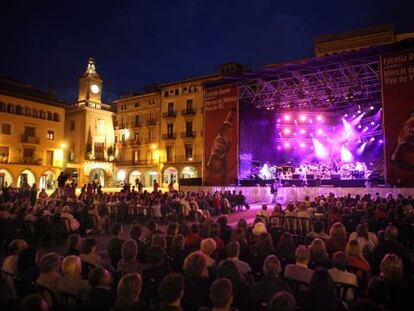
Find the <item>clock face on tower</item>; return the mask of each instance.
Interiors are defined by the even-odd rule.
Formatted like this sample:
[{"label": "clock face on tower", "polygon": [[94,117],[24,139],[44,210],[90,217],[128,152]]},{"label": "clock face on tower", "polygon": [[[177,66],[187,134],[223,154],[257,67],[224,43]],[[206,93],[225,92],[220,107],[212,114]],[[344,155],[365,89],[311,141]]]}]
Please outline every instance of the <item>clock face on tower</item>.
[{"label": "clock face on tower", "polygon": [[100,89],[98,85],[94,84],[93,83],[90,87],[90,89],[93,94],[98,94],[100,91]]}]

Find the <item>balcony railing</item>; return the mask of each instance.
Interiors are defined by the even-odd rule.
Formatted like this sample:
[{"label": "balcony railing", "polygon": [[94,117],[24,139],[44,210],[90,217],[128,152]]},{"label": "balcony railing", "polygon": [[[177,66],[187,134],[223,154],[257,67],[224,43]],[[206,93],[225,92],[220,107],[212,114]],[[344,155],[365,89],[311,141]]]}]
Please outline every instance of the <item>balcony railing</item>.
[{"label": "balcony railing", "polygon": [[189,108],[181,110],[181,114],[184,116],[187,115],[195,115],[196,113],[196,109],[194,108]]},{"label": "balcony railing", "polygon": [[41,158],[27,157],[23,157],[21,161],[22,163],[27,164],[36,165],[40,165],[42,164],[42,160]]},{"label": "balcony railing", "polygon": [[130,140],[129,143],[131,146],[135,146],[143,144],[141,143],[143,142],[139,139],[132,139],[134,140]]},{"label": "balcony railing", "polygon": [[157,120],[155,119],[150,119],[146,120],[147,127],[148,126],[156,125],[157,124]]},{"label": "balcony railing", "polygon": [[9,161],[9,157],[8,155],[4,156],[1,156],[0,154],[0,164],[7,164]]},{"label": "balcony railing", "polygon": [[164,112],[163,115],[164,118],[175,118],[176,116],[176,112],[174,111],[166,111],[168,112]]},{"label": "balcony railing", "polygon": [[135,122],[133,123],[134,127],[134,128],[138,128],[142,126],[142,123],[140,122]]},{"label": "balcony railing", "polygon": [[40,138],[38,137],[25,135],[21,135],[21,143],[35,144],[39,144],[40,140]]},{"label": "balcony railing", "polygon": [[169,140],[176,139],[176,133],[171,133],[173,134],[162,134],[162,139],[165,140]]},{"label": "balcony railing", "polygon": [[192,132],[181,132],[181,138],[194,138],[196,136],[196,132],[194,131],[190,131]]},{"label": "balcony railing", "polygon": [[157,142],[156,138],[148,138],[145,140],[145,144],[150,144],[157,143]]},{"label": "balcony railing", "polygon": [[132,160],[116,161],[116,164],[119,166],[132,166],[157,165],[158,163],[158,161],[157,160],[153,160],[149,159],[151,160]]},{"label": "balcony railing", "polygon": [[194,155],[190,157],[184,156],[179,156],[171,157],[170,159],[166,159],[166,163],[184,162],[198,162],[202,161],[202,155]]}]

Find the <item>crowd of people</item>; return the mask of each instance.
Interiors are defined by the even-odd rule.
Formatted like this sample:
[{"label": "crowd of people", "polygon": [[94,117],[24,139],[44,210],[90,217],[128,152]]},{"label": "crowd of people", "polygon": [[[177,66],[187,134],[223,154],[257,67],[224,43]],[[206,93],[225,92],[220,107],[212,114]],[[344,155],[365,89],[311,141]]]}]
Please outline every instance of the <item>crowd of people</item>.
[{"label": "crowd of people", "polygon": [[[132,310],[253,310],[407,310],[413,288],[411,255],[414,244],[414,201],[411,197],[370,195],[337,197],[333,194],[313,198],[305,197],[301,201],[270,207],[264,204],[251,225],[240,215],[236,226],[230,227],[228,214],[249,207],[242,193],[226,192],[206,193],[202,192],[186,193],[173,190],[148,192],[126,187],[117,193],[107,193],[85,186],[78,196],[73,185],[64,185],[50,195],[41,192],[34,197],[29,192],[11,188],[3,192],[0,213],[0,224],[3,262],[0,289],[0,301],[6,309],[36,310],[67,309]],[[43,244],[49,242],[51,238],[65,239],[67,246],[63,252],[43,252]],[[308,219],[306,231],[299,233],[299,222],[291,223],[291,219]],[[100,232],[112,235],[99,244]],[[34,232],[27,232],[27,222],[33,223]],[[95,221],[91,225],[90,214]]]}]

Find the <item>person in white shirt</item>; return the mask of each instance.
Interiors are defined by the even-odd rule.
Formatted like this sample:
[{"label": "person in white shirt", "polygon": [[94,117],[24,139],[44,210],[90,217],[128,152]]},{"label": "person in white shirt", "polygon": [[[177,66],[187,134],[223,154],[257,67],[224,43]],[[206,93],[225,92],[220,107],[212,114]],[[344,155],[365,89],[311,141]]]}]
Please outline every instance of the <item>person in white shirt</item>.
[{"label": "person in white shirt", "polygon": [[235,263],[244,279],[248,282],[250,278],[250,274],[252,270],[249,264],[243,261],[239,260],[240,250],[240,245],[238,241],[232,241],[227,244],[226,249],[227,258]]},{"label": "person in white shirt", "polygon": [[[343,251],[338,251],[333,254],[333,263],[334,267],[328,270],[332,278],[335,283],[341,283],[351,285],[357,287],[358,283],[357,282],[357,278],[355,274],[345,271],[348,264],[346,255]],[[354,294],[355,294],[352,290],[348,290],[346,294],[346,300],[348,301],[354,299]]]}]

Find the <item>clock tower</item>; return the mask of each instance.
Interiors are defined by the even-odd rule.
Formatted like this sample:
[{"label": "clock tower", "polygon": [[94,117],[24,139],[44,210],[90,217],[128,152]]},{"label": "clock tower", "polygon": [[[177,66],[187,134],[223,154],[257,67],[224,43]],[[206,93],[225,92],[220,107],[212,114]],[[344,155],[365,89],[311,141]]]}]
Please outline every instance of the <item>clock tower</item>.
[{"label": "clock tower", "polygon": [[102,80],[96,70],[95,62],[93,58],[89,58],[86,70],[83,75],[79,79],[79,94],[77,102],[78,106],[86,106],[94,108],[101,108],[101,98],[102,84]]}]

